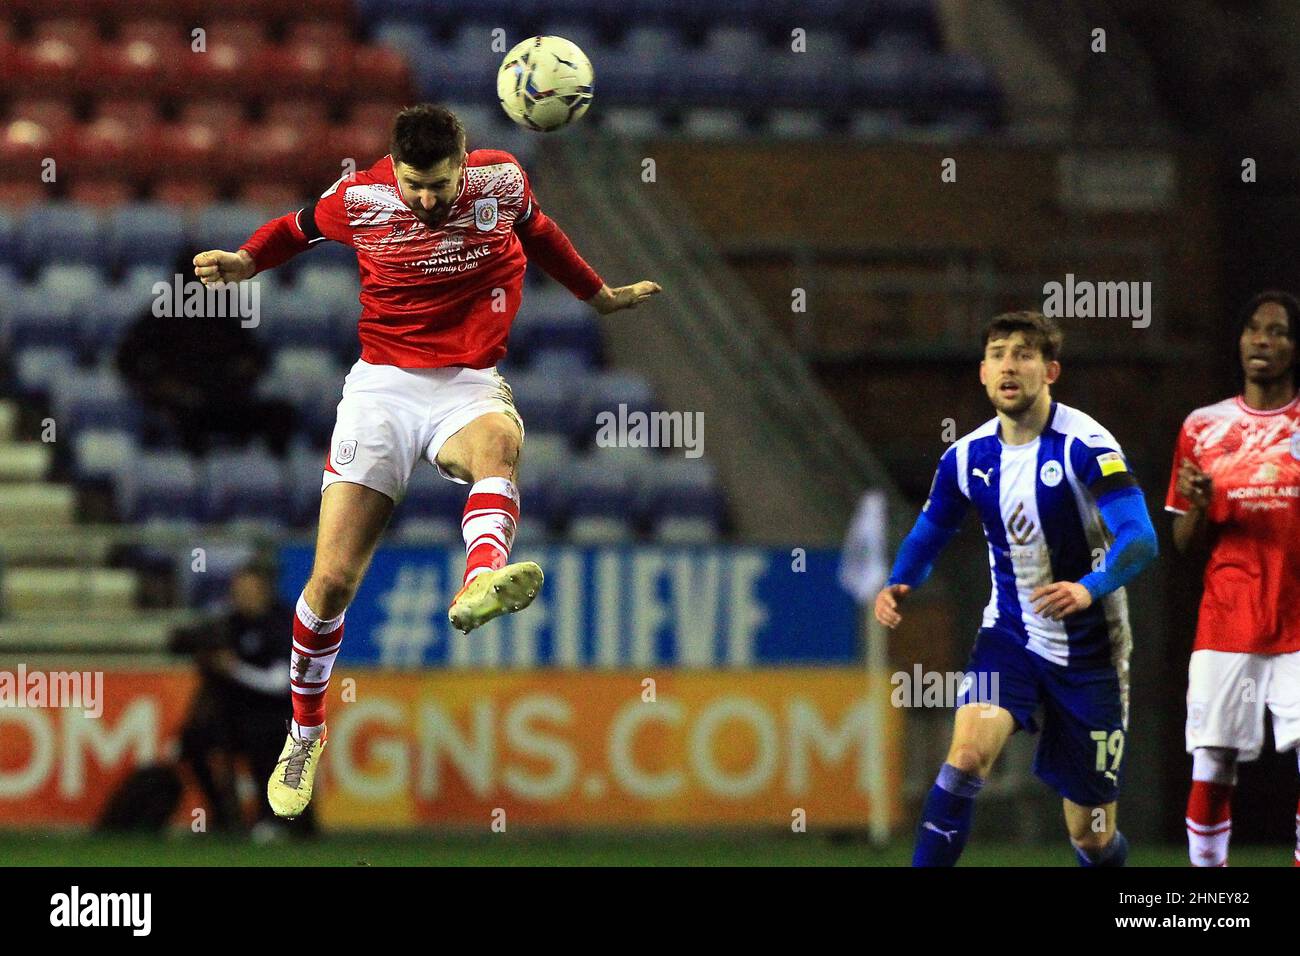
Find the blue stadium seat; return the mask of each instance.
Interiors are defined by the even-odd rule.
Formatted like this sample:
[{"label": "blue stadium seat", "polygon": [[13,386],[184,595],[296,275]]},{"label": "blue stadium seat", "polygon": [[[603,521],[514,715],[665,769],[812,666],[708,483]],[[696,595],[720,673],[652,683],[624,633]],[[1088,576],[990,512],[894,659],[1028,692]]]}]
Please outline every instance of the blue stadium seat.
[{"label": "blue stadium seat", "polygon": [[538,35],[551,35],[563,37],[571,41],[584,51],[593,64],[604,62],[613,62],[600,40],[597,31],[582,21],[568,20],[553,16],[545,19],[537,26]]},{"label": "blue stadium seat", "polygon": [[151,203],[133,203],[116,209],[110,216],[107,231],[107,253],[109,262],[119,267],[128,267],[144,263],[169,270],[186,245],[184,224],[181,214],[174,207]]},{"label": "blue stadium seat", "polygon": [[296,441],[290,450],[285,466],[286,492],[291,520],[295,526],[312,525],[318,518],[325,456],[324,446],[311,445],[303,441]]},{"label": "blue stadium seat", "polygon": [[253,233],[270,218],[264,210],[255,206],[223,203],[203,208],[195,218],[189,232],[189,244],[198,249],[214,249],[237,250]]},{"label": "blue stadium seat", "polygon": [[575,383],[527,373],[517,373],[510,382],[515,402],[523,419],[526,429],[534,429],[570,435],[579,423],[575,420],[573,404]]},{"label": "blue stadium seat", "polygon": [[62,376],[74,374],[76,366],[76,357],[71,349],[57,346],[38,346],[23,349],[15,354],[13,361],[15,382],[22,393],[31,396],[49,396]]},{"label": "blue stadium seat", "polygon": [[676,546],[681,545],[706,545],[716,543],[720,534],[717,520],[707,517],[685,517],[674,515],[667,515],[655,521],[652,530],[652,538],[656,544]]},{"label": "blue stadium seat", "polygon": [[638,498],[637,513],[645,520],[657,520],[666,515],[720,520],[723,514],[722,497],[713,468],[704,459],[689,459],[675,454],[666,457],[657,456],[653,467],[644,472]]},{"label": "blue stadium seat", "polygon": [[9,263],[17,263],[19,259],[18,229],[14,217],[7,213],[0,213],[0,268]]},{"label": "blue stadium seat", "polygon": [[468,486],[447,480],[431,468],[417,467],[408,484],[405,496],[399,507],[404,519],[433,519],[454,521],[458,527],[463,514],[468,494]]},{"label": "blue stadium seat", "polygon": [[76,312],[82,312],[90,308],[98,299],[107,284],[103,279],[101,271],[95,265],[66,263],[49,265],[42,270],[32,288],[51,303],[66,299],[74,304],[70,307]]},{"label": "blue stadium seat", "polygon": [[104,259],[99,212],[92,207],[58,201],[32,207],[20,225],[20,261],[27,269],[39,264],[59,262],[98,264]]},{"label": "blue stadium seat", "polygon": [[152,517],[203,520],[203,506],[199,471],[193,460],[181,451],[144,451],[136,457],[131,468],[123,473],[118,488],[118,502],[124,518],[133,521],[142,521]]},{"label": "blue stadium seat", "polygon": [[89,429],[78,432],[73,439],[73,472],[78,480],[111,480],[116,486],[123,475],[133,467],[133,462],[140,452],[134,436],[129,433],[117,430]]},{"label": "blue stadium seat", "polygon": [[850,101],[864,108],[889,109],[907,108],[920,101],[923,84],[927,82],[924,59],[888,51],[855,57],[849,67]]},{"label": "blue stadium seat", "polygon": [[416,63],[430,52],[433,42],[427,25],[407,20],[393,19],[386,19],[377,24],[372,32],[372,41],[393,47],[402,53],[410,63]]},{"label": "blue stadium seat", "polygon": [[653,392],[649,383],[635,373],[613,371],[600,373],[588,379],[582,388],[580,397],[576,403],[577,422],[574,426],[574,433],[583,441],[599,432],[598,416],[608,412],[616,422],[620,420],[620,405],[627,405],[626,413],[644,412],[648,413],[654,410]]},{"label": "blue stadium seat", "polygon": [[602,517],[626,520],[634,513],[635,499],[634,489],[628,475],[621,469],[610,467],[597,452],[575,460],[560,480],[561,509],[568,519]]},{"label": "blue stadium seat", "polygon": [[591,307],[574,298],[571,293],[559,286],[552,285],[539,290],[527,290],[511,328],[509,346],[512,351],[518,349],[525,357],[542,348],[558,348],[575,350],[588,356],[589,364],[598,364],[601,352],[601,338],[596,316]]},{"label": "blue stadium seat", "polygon": [[553,349],[547,348],[534,353],[528,370],[534,374],[547,376],[553,379],[580,381],[591,375],[595,370],[590,360],[590,356],[585,351],[570,349]]},{"label": "blue stadium seat", "polygon": [[196,571],[194,565],[195,558],[192,548],[185,548],[174,554],[176,577],[181,586],[188,605],[195,608],[212,609],[228,601],[230,582],[236,572],[254,556],[254,548],[250,545],[234,544],[215,544],[204,546],[202,572]]},{"label": "blue stadium seat", "polygon": [[216,452],[209,456],[203,468],[204,478],[202,493],[205,519],[212,522],[222,522],[235,518],[288,519],[291,512],[282,468],[275,460],[259,450]]},{"label": "blue stadium seat", "polygon": [[89,429],[124,429],[131,432],[137,432],[141,421],[140,410],[119,378],[110,370],[97,369],[89,374],[74,374],[57,380],[52,400],[56,420],[61,428],[74,430]]},{"label": "blue stadium seat", "polygon": [[34,285],[19,285],[8,293],[9,300],[5,312],[2,339],[8,348],[15,351],[30,347],[43,346],[70,348],[76,345],[76,319],[80,304],[72,297],[60,296],[50,299],[45,292]]}]

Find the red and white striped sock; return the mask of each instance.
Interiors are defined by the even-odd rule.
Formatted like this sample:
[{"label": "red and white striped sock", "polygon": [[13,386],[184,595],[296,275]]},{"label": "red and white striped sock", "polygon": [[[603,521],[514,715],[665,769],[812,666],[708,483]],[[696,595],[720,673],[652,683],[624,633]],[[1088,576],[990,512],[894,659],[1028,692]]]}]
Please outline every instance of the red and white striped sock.
[{"label": "red and white striped sock", "polygon": [[1231,833],[1231,800],[1235,785],[1193,780],[1187,806],[1186,821],[1189,845],[1189,855],[1192,865],[1200,867],[1226,867]]},{"label": "red and white striped sock", "polygon": [[304,592],[298,599],[294,623],[290,667],[293,720],[290,732],[298,739],[317,739],[324,733],[326,692],[333,665],[340,649],[343,633],[344,613],[331,620],[323,620],[315,615],[307,605]]},{"label": "red and white striped sock", "polygon": [[467,552],[467,564],[462,584],[467,584],[480,574],[506,566],[520,516],[520,495],[516,485],[505,477],[489,477],[477,481],[470,490],[462,522],[462,530]]}]

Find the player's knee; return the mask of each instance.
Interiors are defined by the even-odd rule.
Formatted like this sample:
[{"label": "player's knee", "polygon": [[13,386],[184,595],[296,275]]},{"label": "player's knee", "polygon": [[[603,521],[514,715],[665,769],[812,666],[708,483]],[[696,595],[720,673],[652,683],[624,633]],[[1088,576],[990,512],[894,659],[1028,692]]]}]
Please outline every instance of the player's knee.
[{"label": "player's knee", "polygon": [[342,613],[355,595],[360,583],[360,575],[348,569],[340,568],[325,568],[314,571],[310,585],[310,590],[321,606],[311,606],[312,612],[321,618],[330,619]]},{"label": "player's knee", "polygon": [[1071,834],[1071,841],[1076,848],[1088,854],[1097,855],[1109,845],[1115,834],[1113,824],[1107,828],[1098,832],[1093,829],[1089,828],[1078,834]]},{"label": "player's knee", "polygon": [[493,476],[508,477],[514,473],[520,453],[520,442],[518,433],[503,425],[490,427],[484,433],[474,455],[474,481]]}]

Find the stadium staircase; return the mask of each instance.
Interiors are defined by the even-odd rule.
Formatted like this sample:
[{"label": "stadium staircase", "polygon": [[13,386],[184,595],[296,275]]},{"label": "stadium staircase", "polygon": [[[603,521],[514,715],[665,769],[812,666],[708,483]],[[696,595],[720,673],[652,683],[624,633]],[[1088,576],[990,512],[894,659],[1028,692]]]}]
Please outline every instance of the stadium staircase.
[{"label": "stadium staircase", "polygon": [[185,611],[139,609],[142,581],[138,571],[110,566],[123,534],[117,528],[78,523],[79,499],[74,486],[50,479],[55,463],[54,444],[26,438],[24,407],[13,401],[0,401],[0,651],[38,653],[75,648],[79,654],[160,649],[170,628],[188,615]]}]

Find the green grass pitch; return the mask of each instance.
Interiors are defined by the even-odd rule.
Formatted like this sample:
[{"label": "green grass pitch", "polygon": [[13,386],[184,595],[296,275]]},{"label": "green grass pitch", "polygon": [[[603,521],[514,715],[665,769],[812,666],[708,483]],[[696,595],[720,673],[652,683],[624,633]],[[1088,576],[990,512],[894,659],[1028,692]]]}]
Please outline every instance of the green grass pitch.
[{"label": "green grass pitch", "polygon": [[[522,832],[482,835],[420,833],[371,835],[346,834],[260,846],[222,836],[185,833],[160,837],[118,837],[13,831],[0,833],[0,858],[8,866],[284,866],[374,866],[906,866],[910,860],[910,841],[901,840],[884,849],[875,849],[860,838],[832,839],[816,834],[661,834],[559,835]],[[962,866],[1074,866],[1070,847],[972,843],[963,855]],[[1291,866],[1292,847],[1233,846],[1231,866]],[[1129,866],[1187,867],[1186,849],[1177,845],[1137,846],[1131,850]]]}]

